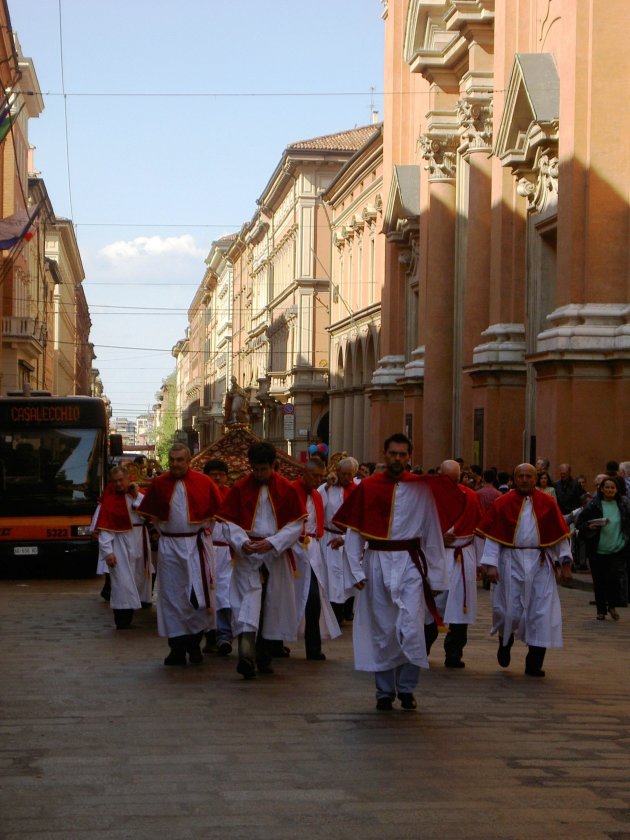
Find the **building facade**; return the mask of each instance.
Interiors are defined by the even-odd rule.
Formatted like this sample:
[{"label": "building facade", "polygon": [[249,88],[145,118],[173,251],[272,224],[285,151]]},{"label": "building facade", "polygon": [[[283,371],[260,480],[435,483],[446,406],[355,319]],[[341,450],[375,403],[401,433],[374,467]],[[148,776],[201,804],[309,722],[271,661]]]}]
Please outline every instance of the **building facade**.
[{"label": "building facade", "polygon": [[[630,361],[628,185],[630,164],[624,130],[609,131],[612,103],[622,101],[629,67],[618,18],[626,6],[619,1],[591,5],[584,0],[526,0],[518,4],[518,15],[509,0],[397,0],[385,4],[385,90],[395,92],[385,98],[383,192],[385,199],[381,351],[372,385],[372,450],[375,454],[387,433],[404,427],[414,440],[417,461],[427,469],[449,456],[506,469],[542,454],[556,466],[566,460],[583,472],[598,472],[610,457],[621,457],[630,420],[626,399]],[[602,405],[611,407],[603,424],[599,414]]]}]

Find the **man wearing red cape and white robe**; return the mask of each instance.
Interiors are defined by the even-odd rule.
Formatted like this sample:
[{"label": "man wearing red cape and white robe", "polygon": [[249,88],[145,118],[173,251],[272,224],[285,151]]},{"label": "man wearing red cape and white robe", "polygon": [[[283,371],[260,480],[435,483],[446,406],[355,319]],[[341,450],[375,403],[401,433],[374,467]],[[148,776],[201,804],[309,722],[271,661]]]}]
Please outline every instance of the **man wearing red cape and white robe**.
[{"label": "man wearing red cape and white robe", "polygon": [[309,583],[308,587],[301,587],[302,601],[298,608],[298,614],[303,617],[304,637],[307,660],[325,661],[326,657],[321,648],[322,638],[333,639],[342,634],[326,592],[327,576],[320,546],[320,542],[324,534],[324,508],[322,499],[317,489],[325,475],[325,465],[319,460],[312,459],[306,463],[303,476],[292,483],[306,508],[307,518],[303,523],[302,534],[293,549],[300,574],[304,576]]},{"label": "man wearing red cape and white robe", "polygon": [[[267,642],[297,639],[299,623],[298,607],[301,597],[296,592],[296,564],[291,549],[299,538],[306,515],[305,508],[291,483],[275,471],[276,451],[272,444],[262,441],[251,445],[247,455],[253,472],[233,484],[216,517],[224,523],[223,536],[230,544],[234,553],[234,564],[230,592],[233,631],[238,637],[238,672],[246,679],[252,679],[259,673],[272,673],[270,646]],[[300,583],[308,586],[308,578]]]},{"label": "man wearing red cape and white robe", "polygon": [[[208,632],[204,653],[211,653],[216,651],[217,656],[224,657],[229,655],[232,651],[232,643],[233,639],[230,602],[230,586],[232,574],[232,564],[231,549],[223,533],[224,523],[216,521],[212,533],[212,538],[214,550],[214,566],[216,621],[216,629]],[[203,467],[204,474],[208,476],[215,482],[223,503],[229,491],[228,482],[229,471],[227,464],[220,459],[210,459]]]},{"label": "man wearing red cape and white robe", "polygon": [[482,515],[481,506],[476,491],[460,483],[461,466],[454,460],[446,460],[440,466],[439,473],[450,479],[465,497],[466,505],[463,512],[454,524],[444,535],[449,579],[448,590],[436,598],[436,604],[444,622],[449,628],[444,640],[445,668],[464,668],[463,650],[467,643],[467,634],[468,626],[475,623],[477,611],[477,572],[483,544],[482,540],[474,534]]},{"label": "man wearing red cape and white robe", "polygon": [[562,647],[562,627],[561,610],[556,581],[556,573],[563,579],[570,579],[572,558],[568,527],[555,500],[536,488],[536,468],[530,464],[523,464],[514,469],[514,489],[497,500],[486,510],[476,532],[486,539],[481,563],[492,586],[493,619],[491,633],[499,636],[497,659],[501,667],[508,667],[511,659],[511,648],[515,637],[520,639],[530,648],[526,657],[525,672],[529,676],[544,677],[542,667],[547,647]]},{"label": "man wearing red cape and white robe", "polygon": [[160,636],[167,637],[170,651],[163,664],[170,666],[187,665],[186,654],[191,665],[203,662],[200,644],[204,631],[214,626],[214,599],[213,595],[211,521],[221,502],[219,491],[210,478],[190,468],[191,453],[187,446],[181,443],[173,445],[169,452],[169,471],[154,478],[139,508],[140,512],[150,518],[159,530],[158,565],[156,584],[157,596],[158,631]]},{"label": "man wearing red cape and white robe", "polygon": [[149,540],[143,519],[135,512],[143,497],[136,485],[130,483],[128,470],[122,466],[117,466],[110,471],[110,482],[104,492],[94,518],[94,531],[98,532],[99,555],[98,564],[109,572],[111,581],[110,606],[114,613],[115,626],[119,629],[127,629],[132,623],[134,610],[139,609],[145,604],[150,605],[152,597],[152,579],[153,567],[151,561]]},{"label": "man wearing red cape and white robe", "polygon": [[397,696],[404,710],[414,710],[417,706],[413,693],[417,685],[420,668],[428,668],[424,625],[433,623],[437,616],[433,593],[448,586],[443,534],[460,515],[464,507],[464,496],[448,478],[419,476],[404,471],[412,450],[411,441],[400,432],[389,437],[384,444],[386,471],[365,478],[340,509],[333,520],[337,527],[347,529],[346,550],[350,574],[359,593],[356,597],[353,637],[356,670],[375,672],[377,711],[390,711]]}]

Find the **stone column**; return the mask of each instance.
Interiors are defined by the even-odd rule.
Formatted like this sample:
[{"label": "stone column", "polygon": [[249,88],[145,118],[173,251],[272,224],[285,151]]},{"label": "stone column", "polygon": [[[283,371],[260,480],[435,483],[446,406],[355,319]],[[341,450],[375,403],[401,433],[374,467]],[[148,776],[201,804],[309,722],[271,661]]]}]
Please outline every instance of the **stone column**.
[{"label": "stone column", "polygon": [[422,151],[429,173],[429,191],[427,251],[425,263],[426,274],[421,280],[420,302],[422,342],[425,346],[424,367],[422,465],[435,465],[452,455],[453,368],[455,217],[455,178],[456,158],[459,137],[436,124],[436,128],[421,136]]}]

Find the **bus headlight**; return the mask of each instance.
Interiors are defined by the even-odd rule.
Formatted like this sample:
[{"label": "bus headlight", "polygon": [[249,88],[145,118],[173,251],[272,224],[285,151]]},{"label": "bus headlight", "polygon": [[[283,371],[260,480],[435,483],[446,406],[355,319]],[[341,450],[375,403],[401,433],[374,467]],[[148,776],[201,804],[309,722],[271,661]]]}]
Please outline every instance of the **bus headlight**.
[{"label": "bus headlight", "polygon": [[90,536],[91,532],[90,525],[79,525],[81,526],[76,526],[75,530],[77,536]]}]

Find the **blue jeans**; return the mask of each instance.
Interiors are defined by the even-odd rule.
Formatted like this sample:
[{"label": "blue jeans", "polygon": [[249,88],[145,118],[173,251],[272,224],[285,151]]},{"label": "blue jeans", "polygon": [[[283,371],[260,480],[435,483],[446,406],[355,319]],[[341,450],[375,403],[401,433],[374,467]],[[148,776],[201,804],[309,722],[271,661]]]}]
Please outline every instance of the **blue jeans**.
[{"label": "blue jeans", "polygon": [[231,609],[229,608],[218,609],[216,613],[216,641],[218,645],[223,642],[227,642],[231,643],[233,639],[231,620]]},{"label": "blue jeans", "polygon": [[376,696],[377,699],[385,699],[383,698],[395,699],[397,693],[413,693],[418,685],[420,667],[408,662],[395,668],[384,671],[375,672]]}]

